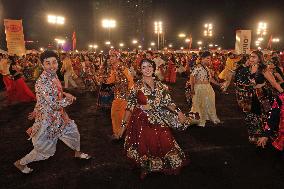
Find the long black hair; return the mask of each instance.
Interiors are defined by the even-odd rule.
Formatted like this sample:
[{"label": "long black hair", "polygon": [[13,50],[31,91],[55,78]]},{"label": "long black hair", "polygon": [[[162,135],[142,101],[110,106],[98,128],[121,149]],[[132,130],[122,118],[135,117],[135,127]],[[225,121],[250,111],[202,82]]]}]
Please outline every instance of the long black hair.
[{"label": "long black hair", "polygon": [[265,70],[267,66],[265,64],[263,54],[261,51],[257,50],[253,51],[252,50],[251,54],[256,54],[258,58],[259,62],[258,61],[259,68],[258,66],[258,71],[261,72]]}]

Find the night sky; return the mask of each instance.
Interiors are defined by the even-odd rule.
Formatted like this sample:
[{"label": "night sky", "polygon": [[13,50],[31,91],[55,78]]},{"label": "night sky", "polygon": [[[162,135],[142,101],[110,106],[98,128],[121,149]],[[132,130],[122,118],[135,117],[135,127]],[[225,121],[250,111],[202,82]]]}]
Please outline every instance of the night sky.
[{"label": "night sky", "polygon": [[[174,0],[153,0],[151,8],[152,20],[147,21],[147,28],[145,44],[149,44],[149,42],[155,40],[153,32],[153,21],[160,19],[164,22],[166,34],[166,42],[173,43],[176,47],[182,43],[177,37],[178,33],[182,32],[191,33],[194,41],[193,45],[195,45],[197,40],[202,40],[203,26],[205,22],[212,22],[214,26],[214,42],[225,48],[234,48],[235,38],[235,30],[240,29],[254,29],[253,34],[255,34],[257,25],[259,21],[264,21],[268,23],[268,34],[280,38],[281,42],[278,46],[284,46],[284,0],[272,0],[268,1],[258,0]],[[122,18],[126,11],[122,9],[118,10],[114,7],[110,7],[106,10],[100,10],[100,14],[96,14],[95,4],[97,0],[0,0],[0,14],[1,22],[0,26],[1,32],[0,36],[1,48],[6,48],[3,21],[4,18],[17,19],[23,19],[24,26],[25,40],[39,41],[36,46],[45,46],[57,36],[63,36],[70,39],[72,35],[72,31],[76,30],[78,47],[80,49],[86,48],[90,42],[95,42],[102,43],[105,39],[105,31],[101,27],[101,19],[105,16],[110,16],[117,19]],[[123,41],[127,44],[135,36],[131,36],[126,32],[131,30],[132,23],[126,23],[119,19],[117,28],[112,33],[115,42]],[[67,23],[63,26],[56,26],[48,24],[46,20],[47,13],[59,14],[65,16]],[[111,0],[106,0],[106,2],[111,2]]]}]

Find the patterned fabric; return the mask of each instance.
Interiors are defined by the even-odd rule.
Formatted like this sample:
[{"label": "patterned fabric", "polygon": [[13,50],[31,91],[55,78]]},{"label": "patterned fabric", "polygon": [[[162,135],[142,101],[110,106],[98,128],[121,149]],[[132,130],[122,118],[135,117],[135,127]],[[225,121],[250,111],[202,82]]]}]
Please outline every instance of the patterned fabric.
[{"label": "patterned fabric", "polygon": [[113,94],[114,88],[114,84],[108,84],[102,83],[100,89],[99,88],[98,98],[98,102],[97,106],[99,107],[106,108],[110,108],[113,100],[114,98],[114,92]]},{"label": "patterned fabric", "polygon": [[272,145],[277,149],[281,151],[283,151],[284,149],[284,93],[282,93],[278,95],[278,96],[275,100],[272,106],[265,129],[266,134],[273,140]]},{"label": "patterned fabric", "polygon": [[173,116],[171,112],[164,108],[167,106],[174,105],[168,91],[167,87],[158,81],[155,81],[155,88],[153,91],[141,81],[138,81],[137,83],[131,91],[128,101],[127,109],[133,112],[127,127],[125,142],[124,146],[127,156],[133,163],[150,172],[163,172],[167,174],[177,174],[181,168],[187,164],[186,156],[176,142],[169,127],[180,128],[182,125],[178,123],[177,117]]},{"label": "patterned fabric", "polygon": [[186,100],[190,109],[191,109],[192,105],[192,96],[191,92],[192,94],[191,87],[189,79],[186,83],[185,90],[185,94]]},{"label": "patterned fabric", "polygon": [[251,103],[254,92],[253,86],[250,80],[250,72],[249,67],[246,67],[240,66],[236,71],[235,79],[236,95],[237,100],[238,104],[243,111],[244,112],[249,112],[251,109]]},{"label": "patterned fabric", "polygon": [[[178,121],[178,116],[172,112],[166,107],[171,106],[176,106],[172,100],[167,86],[163,84],[159,81],[154,81],[155,88],[153,91],[148,87],[144,85],[143,81],[139,80],[136,84],[134,88],[130,91],[130,95],[128,99],[127,109],[131,111],[136,107],[142,109],[147,114],[148,120],[151,124],[159,124],[163,126],[167,126],[175,129],[179,129],[183,130],[187,128],[188,123],[182,124]],[[138,99],[137,101],[137,97],[139,97]]]},{"label": "patterned fabric", "polygon": [[129,94],[129,90],[133,85],[134,84],[133,79],[130,72],[127,68],[121,67],[120,66],[117,70],[113,70],[111,71],[110,76],[107,81],[108,84],[112,83],[115,85],[114,92],[115,99],[119,98],[120,99],[126,100]]},{"label": "patterned fabric", "polygon": [[210,73],[207,67],[201,66],[196,66],[193,70],[191,74],[195,77],[196,80],[201,81],[209,82],[210,75],[208,74]]},{"label": "patterned fabric", "polygon": [[[265,134],[264,129],[267,122],[267,119],[269,115],[269,111],[271,110],[272,104],[276,95],[276,91],[271,85],[264,77],[263,74],[259,73],[254,75],[254,79],[260,84],[264,84],[265,85],[260,88],[256,88],[254,92],[252,97],[251,106],[251,111],[246,114],[246,118],[245,119],[248,130],[249,137],[252,142],[256,142],[255,141],[258,137],[262,137],[266,135]],[[264,83],[259,83],[261,81]]]},{"label": "patterned fabric", "polygon": [[31,138],[40,130],[46,133],[50,139],[54,138],[59,137],[65,127],[72,121],[64,110],[64,108],[72,103],[66,99],[68,98],[63,98],[63,93],[61,84],[56,74],[51,74],[44,71],[39,78],[36,83],[35,87],[37,102],[35,107],[34,112],[36,112],[35,122],[31,129]]}]

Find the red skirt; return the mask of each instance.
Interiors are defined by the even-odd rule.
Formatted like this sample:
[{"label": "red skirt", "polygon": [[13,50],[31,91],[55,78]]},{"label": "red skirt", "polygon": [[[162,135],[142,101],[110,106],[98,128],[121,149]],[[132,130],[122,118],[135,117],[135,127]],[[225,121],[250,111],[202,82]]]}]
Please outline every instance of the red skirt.
[{"label": "red skirt", "polygon": [[9,102],[12,102],[13,98],[13,89],[14,89],[13,85],[14,81],[8,76],[3,76],[3,81],[5,85],[7,98]]},{"label": "red skirt", "polygon": [[13,81],[13,86],[12,84],[13,89],[12,91],[13,93],[11,99],[12,102],[27,102],[36,101],[36,99],[35,95],[29,88],[26,84],[23,78],[19,78],[19,79]]},{"label": "red skirt", "polygon": [[136,165],[149,172],[163,172],[167,174],[178,174],[181,168],[187,164],[188,164],[187,158],[186,158],[184,153],[176,142],[171,132],[170,128],[157,124],[152,124],[148,121],[147,114],[140,109],[135,108],[131,116],[130,121],[127,127],[125,142],[125,150],[129,159]]}]

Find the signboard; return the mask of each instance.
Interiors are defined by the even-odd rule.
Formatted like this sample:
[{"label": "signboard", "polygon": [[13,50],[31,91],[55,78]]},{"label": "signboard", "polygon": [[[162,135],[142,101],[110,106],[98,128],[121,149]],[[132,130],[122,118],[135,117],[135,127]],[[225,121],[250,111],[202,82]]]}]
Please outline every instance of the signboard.
[{"label": "signboard", "polygon": [[236,31],[236,35],[235,52],[238,54],[246,54],[250,53],[251,37],[251,30],[238,30]]},{"label": "signboard", "polygon": [[21,56],[26,54],[24,36],[23,31],[22,20],[16,20],[4,19],[4,23],[5,29],[6,38],[8,53],[12,55],[17,54],[15,55]]}]

